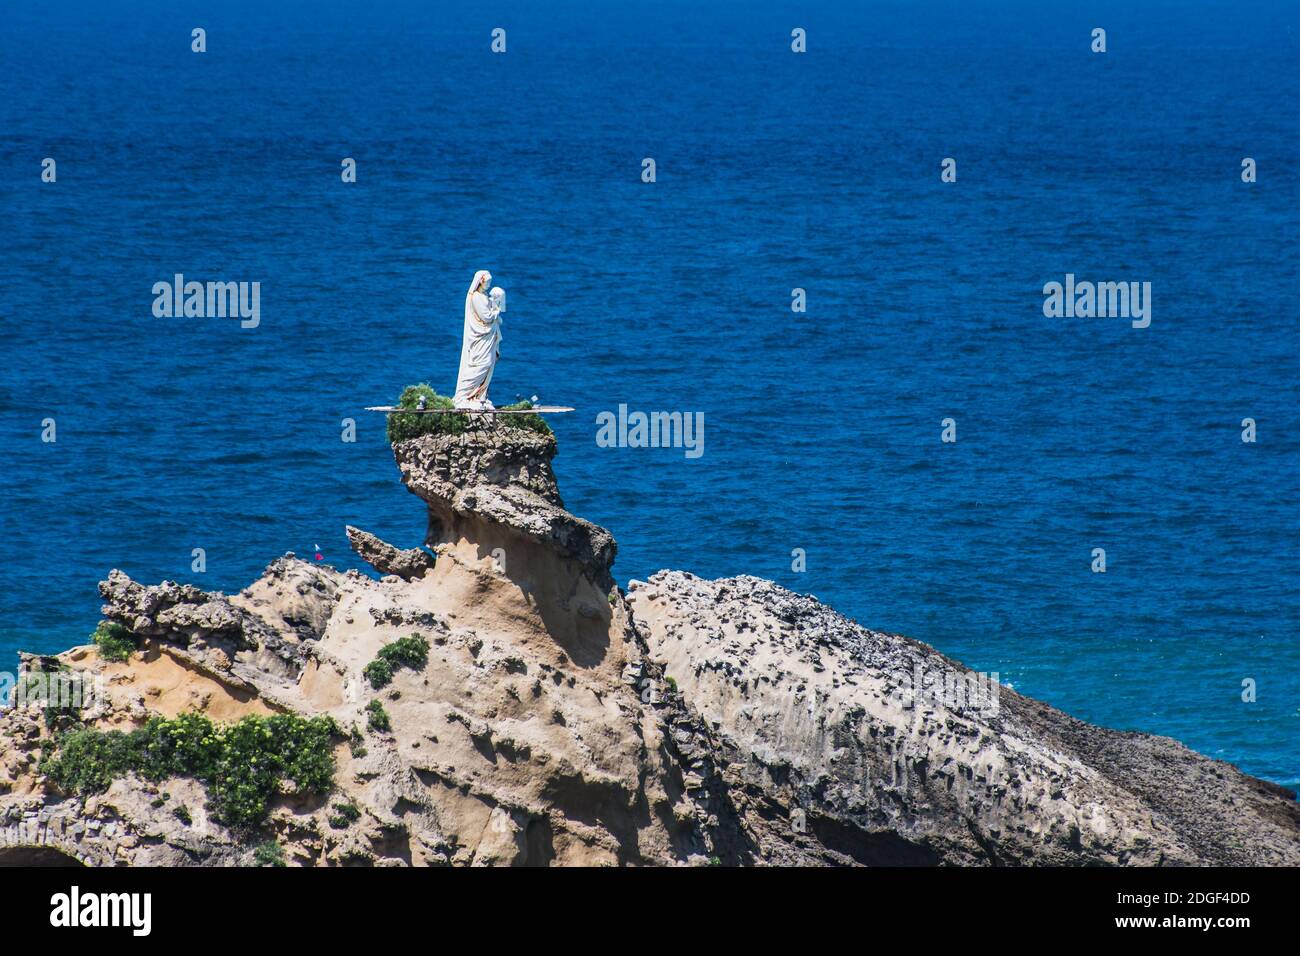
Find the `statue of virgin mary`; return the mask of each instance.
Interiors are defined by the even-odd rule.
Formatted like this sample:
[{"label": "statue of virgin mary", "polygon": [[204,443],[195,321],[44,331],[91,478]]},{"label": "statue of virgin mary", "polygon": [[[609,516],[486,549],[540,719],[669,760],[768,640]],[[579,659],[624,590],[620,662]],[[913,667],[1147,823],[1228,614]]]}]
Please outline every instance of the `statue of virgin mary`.
[{"label": "statue of virgin mary", "polygon": [[486,291],[492,276],[487,270],[477,271],[465,298],[462,350],[454,402],[455,408],[471,410],[491,410],[495,407],[488,399],[488,390],[499,354],[502,337],[500,315],[505,310],[504,291],[499,288],[492,288],[489,296]]}]

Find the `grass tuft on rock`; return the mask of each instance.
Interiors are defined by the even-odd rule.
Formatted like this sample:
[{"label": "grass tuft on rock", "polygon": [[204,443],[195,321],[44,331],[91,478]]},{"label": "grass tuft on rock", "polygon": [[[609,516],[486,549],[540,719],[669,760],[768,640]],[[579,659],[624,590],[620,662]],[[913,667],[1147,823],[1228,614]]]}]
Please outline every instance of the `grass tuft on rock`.
[{"label": "grass tuft on rock", "polygon": [[[483,417],[458,413],[448,414],[412,414],[392,413],[388,415],[387,434],[390,444],[426,435],[461,434],[472,426],[471,420]],[[440,395],[427,383],[406,386],[396,404],[403,408],[417,409],[420,398],[425,398],[425,408],[451,409],[455,407],[451,397]],[[495,426],[532,431],[547,435],[553,435],[551,428],[540,415],[507,415],[494,418]],[[533,405],[526,400],[509,405],[499,406],[500,410],[528,409]]]}]

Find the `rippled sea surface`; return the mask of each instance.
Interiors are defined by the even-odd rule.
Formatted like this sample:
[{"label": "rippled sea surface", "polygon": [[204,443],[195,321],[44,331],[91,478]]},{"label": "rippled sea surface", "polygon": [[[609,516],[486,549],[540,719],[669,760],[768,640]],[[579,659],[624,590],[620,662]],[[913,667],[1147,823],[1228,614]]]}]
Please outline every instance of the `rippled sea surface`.
[{"label": "rippled sea surface", "polygon": [[[1168,735],[1271,780],[1300,781],[1300,384],[1296,324],[1300,40],[1294,3],[917,4],[724,2],[440,4],[240,3],[10,5],[0,35],[0,312],[5,352],[0,374],[0,650],[7,670],[18,648],[53,651],[83,640],[99,619],[96,583],[117,566],[144,583],[168,578],[232,592],[285,550],[355,567],[342,528],[352,522],[404,547],[420,542],[424,508],[399,485],[379,416],[363,412],[416,380],[454,387],[464,290],[475,269],[489,268],[510,296],[494,399],[535,395],[579,410],[555,419],[560,484],[569,508],[615,532],[620,583],[672,566],[710,577],[752,572],[816,596],[870,627],[908,634],[1085,720]],[[152,316],[152,285],[174,276],[261,283],[261,324]],[[1043,317],[1043,284],[1063,277],[1152,283],[1152,323]],[[704,412],[704,452],[597,447],[595,416],[618,407]],[[493,27],[507,29],[506,55],[488,51]],[[792,28],[808,30],[808,53],[790,52]],[[940,183],[942,158],[958,160],[958,182]],[[1106,27],[1108,52],[1091,54],[1089,33]],[[341,158],[356,158],[358,182],[341,183]],[[1242,157],[1258,161],[1258,183],[1241,182]],[[209,51],[190,53],[190,30],[202,26]],[[42,158],[57,160],[57,183],[40,182]],[[791,289],[806,289],[808,312],[791,312]],[[1106,549],[1107,573],[1091,573],[1093,548]],[[1257,421],[1258,442],[1241,442],[1242,419]],[[940,442],[941,420],[952,417],[958,442]],[[657,183],[640,182],[645,157],[656,160]],[[346,417],[357,419],[357,442],[339,439]],[[206,573],[191,571],[192,549],[206,549]],[[40,441],[44,418],[56,420],[57,442]]]}]

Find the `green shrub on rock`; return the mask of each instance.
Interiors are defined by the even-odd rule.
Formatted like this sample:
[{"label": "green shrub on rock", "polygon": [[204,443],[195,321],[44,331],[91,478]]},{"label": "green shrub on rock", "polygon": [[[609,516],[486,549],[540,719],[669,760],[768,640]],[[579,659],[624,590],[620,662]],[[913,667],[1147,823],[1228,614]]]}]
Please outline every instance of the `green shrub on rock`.
[{"label": "green shrub on rock", "polygon": [[[392,413],[388,415],[387,434],[390,444],[428,434],[461,434],[469,424],[469,416],[461,414],[409,414]],[[450,397],[438,395],[434,389],[426,383],[408,386],[403,390],[396,404],[404,408],[416,409],[422,397],[425,401],[425,407],[451,409],[455,405]]]},{"label": "green shrub on rock", "polygon": [[361,813],[359,808],[354,803],[337,803],[333,805],[336,813],[329,818],[329,826],[334,829],[345,829],[351,824],[360,819]]},{"label": "green shrub on rock", "polygon": [[253,852],[253,865],[260,867],[287,867],[283,849],[275,840],[269,840],[257,846]]},{"label": "green shrub on rock", "polygon": [[393,675],[392,665],[387,661],[381,658],[376,658],[366,665],[362,673],[372,687],[379,689],[390,683]]},{"label": "green shrub on rock", "polygon": [[342,731],[330,716],[307,719],[291,714],[278,714],[266,719],[278,747],[277,757],[285,775],[300,792],[324,793],[331,789],[334,772],[333,739],[342,736]]},{"label": "green shrub on rock", "polygon": [[137,647],[136,639],[126,627],[115,622],[103,621],[91,635],[91,639],[97,645],[101,658],[110,661],[125,661]]},{"label": "green shrub on rock", "polygon": [[363,670],[363,674],[374,689],[379,689],[389,684],[395,671],[403,667],[421,671],[426,665],[429,646],[428,640],[416,632],[408,637],[401,638],[382,647],[375,658]]},{"label": "green shrub on rock", "polygon": [[282,780],[288,779],[299,793],[323,794],[331,789],[334,770],[332,742],[340,730],[332,718],[279,714],[267,718],[251,714],[231,724],[218,726],[199,713],[185,713],[173,719],[152,718],[143,726],[129,732],[82,727],[60,735],[42,754],[38,769],[64,792],[83,794],[102,792],[116,779],[132,771],[153,782],[176,776],[189,776],[206,784],[218,820],[234,828],[250,828],[263,822]]},{"label": "green shrub on rock", "polygon": [[381,702],[377,700],[371,700],[366,708],[368,715],[368,727],[373,730],[383,732],[391,731],[391,720]]},{"label": "green shrub on rock", "polygon": [[[539,415],[508,415],[497,418],[496,422],[503,423],[507,427],[536,432],[543,435],[554,435],[553,431],[547,422]],[[517,402],[498,407],[499,410],[510,411],[528,409],[534,407],[530,400],[522,400]]]},{"label": "green shrub on rock", "polygon": [[128,734],[118,730],[101,731],[84,726],[59,736],[56,750],[45,750],[39,763],[39,769],[61,789],[70,793],[87,794],[105,791],[113,780],[136,768],[139,744],[134,732]]},{"label": "green shrub on rock", "polygon": [[379,653],[380,657],[390,662],[395,667],[404,667],[414,669],[422,669],[426,666],[429,647],[428,639],[417,633],[413,633],[407,637],[400,638],[384,646]]},{"label": "green shrub on rock", "polygon": [[[472,418],[480,417],[460,413],[444,414],[412,414],[392,413],[388,415],[387,434],[390,444],[426,435],[461,434],[470,427]],[[454,409],[453,398],[440,395],[426,382],[405,387],[396,404],[403,408],[416,409],[423,396],[426,408]],[[505,415],[493,419],[496,426],[534,431],[546,435],[554,434],[549,425],[538,415]],[[532,408],[532,403],[527,400],[500,407],[500,411]]]}]

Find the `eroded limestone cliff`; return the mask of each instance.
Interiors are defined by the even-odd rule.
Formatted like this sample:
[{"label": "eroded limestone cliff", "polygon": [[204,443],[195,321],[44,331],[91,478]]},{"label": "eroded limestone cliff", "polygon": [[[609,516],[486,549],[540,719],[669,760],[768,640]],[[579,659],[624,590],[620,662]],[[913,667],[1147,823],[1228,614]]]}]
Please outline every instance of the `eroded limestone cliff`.
[{"label": "eroded limestone cliff", "polygon": [[[610,532],[565,511],[551,464],[556,445],[550,435],[502,427],[406,440],[393,448],[403,482],[429,509],[428,548],[399,548],[349,527],[353,546],[385,576],[378,580],[285,556],[242,592],[231,597],[172,582],[147,587],[114,570],[101,585],[105,618],[129,630],[140,646],[125,662],[106,661],[92,644],[51,658],[26,657],[27,669],[102,677],[102,706],[79,717],[91,727],[125,729],[196,710],[223,724],[252,713],[327,716],[336,722],[334,790],[326,795],[280,792],[259,831],[232,830],[215,818],[203,783],[181,776],[154,782],[126,772],[100,792],[62,792],[41,770],[39,758],[62,726],[34,708],[10,708],[0,718],[0,843],[16,854],[39,850],[96,864],[226,865],[251,863],[253,844],[274,840],[290,862],[306,865],[1063,864],[1300,864],[1300,813],[1292,793],[1194,753],[1172,740],[1093,727],[1003,687],[981,697],[924,693],[923,681],[954,689],[970,678],[964,668],[922,643],[859,626],[809,598],[749,576],[711,582],[670,570],[620,592],[610,573],[616,546]],[[425,666],[398,668],[382,687],[363,672],[385,646],[415,633],[429,644]]]}]

